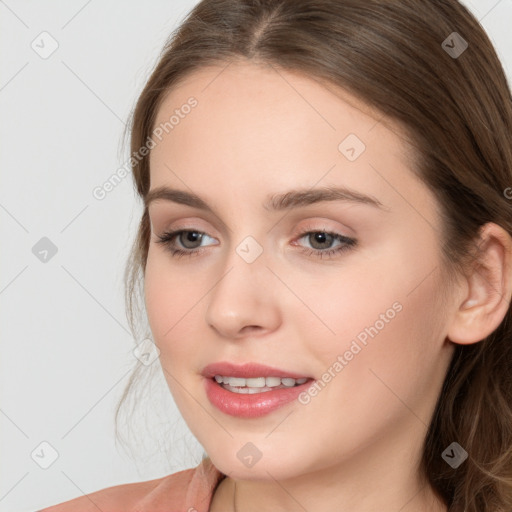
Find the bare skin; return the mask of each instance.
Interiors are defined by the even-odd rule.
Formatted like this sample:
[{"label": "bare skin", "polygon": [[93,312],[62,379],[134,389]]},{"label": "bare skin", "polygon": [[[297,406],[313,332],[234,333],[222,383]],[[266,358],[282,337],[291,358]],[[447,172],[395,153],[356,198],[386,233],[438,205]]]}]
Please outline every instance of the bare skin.
[{"label": "bare skin", "polygon": [[[501,228],[491,223],[484,234],[481,272],[459,279],[458,285],[449,288],[441,270],[441,221],[435,196],[413,175],[410,146],[400,128],[348,94],[301,75],[254,63],[241,62],[197,71],[164,98],[155,126],[163,123],[193,95],[199,103],[151,151],[151,191],[162,185],[197,194],[211,206],[214,213],[166,200],[153,201],[149,207],[152,230],[145,280],[145,297],[148,317],[168,386],[188,426],[219,470],[228,475],[216,490],[209,511],[232,512],[235,483],[237,512],[285,511],[416,512],[447,511],[447,507],[426,482],[419,470],[422,445],[455,345],[477,343],[497,327],[505,315],[511,291],[510,239]],[[259,418],[239,418],[222,413],[209,402],[204,389],[203,366],[216,361],[257,362],[321,379],[330,367],[332,379],[306,404],[295,401]],[[262,207],[268,196],[299,188],[316,189],[332,186],[345,187],[377,199],[382,206],[346,201],[325,201],[284,211],[271,212]],[[173,247],[199,254],[177,258],[158,239],[165,231],[185,228],[205,234],[195,246],[183,236],[175,238]],[[356,244],[328,257],[315,255],[345,245],[335,238],[321,245],[304,232],[332,232],[357,240]],[[235,249],[250,235],[263,252],[249,264]],[[263,455],[251,468],[243,464],[236,453],[250,441]],[[371,325],[379,331],[350,358],[351,342]],[[342,371],[332,371],[339,355],[345,357]],[[348,147],[338,145],[353,133]],[[366,145],[358,155],[357,138]]]}]

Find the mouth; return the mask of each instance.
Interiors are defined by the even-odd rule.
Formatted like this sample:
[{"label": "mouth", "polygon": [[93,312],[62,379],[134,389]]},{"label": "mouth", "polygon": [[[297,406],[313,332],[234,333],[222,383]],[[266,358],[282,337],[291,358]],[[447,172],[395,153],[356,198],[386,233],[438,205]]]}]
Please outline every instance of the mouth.
[{"label": "mouth", "polygon": [[204,368],[202,373],[205,383],[206,396],[212,405],[225,414],[242,418],[256,418],[270,413],[294,401],[300,394],[306,390],[315,379],[298,373],[253,363],[249,363],[242,365],[235,365],[231,363],[215,363]]}]

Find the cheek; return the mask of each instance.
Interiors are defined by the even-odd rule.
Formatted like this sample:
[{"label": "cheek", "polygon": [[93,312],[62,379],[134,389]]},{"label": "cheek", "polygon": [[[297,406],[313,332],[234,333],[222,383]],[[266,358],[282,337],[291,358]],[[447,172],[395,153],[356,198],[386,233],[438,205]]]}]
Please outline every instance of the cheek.
[{"label": "cheek", "polygon": [[[385,265],[382,260],[378,271],[367,273],[360,282],[360,286],[355,286],[352,280],[347,283],[347,295],[343,294],[337,300],[338,315],[332,314],[330,321],[336,336],[324,336],[320,354],[324,372],[330,371],[335,375],[322,392],[323,398],[319,400],[333,418],[340,411],[351,411],[351,416],[343,419],[356,430],[362,418],[368,418],[368,424],[375,422],[386,422],[394,417],[411,414],[405,405],[412,408],[419,417],[426,420],[429,414],[428,409],[435,397],[434,377],[439,366],[439,356],[443,341],[443,322],[441,305],[435,300],[439,292],[438,270],[425,279],[435,265],[428,267],[419,259],[414,265],[409,262],[408,267],[395,258]],[[328,288],[330,295],[336,293],[340,296],[339,287]],[[339,408],[330,408],[325,405],[335,403]],[[384,269],[390,272],[385,276]]]},{"label": "cheek", "polygon": [[[392,369],[400,367],[417,368],[427,361],[429,350],[432,355],[440,347],[442,323],[442,308],[438,301],[440,290],[438,260],[435,241],[430,239],[421,244],[411,242],[411,236],[403,236],[388,244],[381,244],[379,251],[360,253],[346,260],[346,266],[340,267],[339,273],[333,272],[317,276],[317,283],[307,283],[302,287],[305,301],[322,321],[310,325],[308,338],[313,344],[315,353],[326,368],[333,364],[338,355],[347,354],[348,366],[360,367],[367,380],[370,365],[384,365]],[[320,329],[322,330],[322,343],[315,343]]]},{"label": "cheek", "polygon": [[188,417],[194,409],[194,401],[190,402],[189,394],[184,392],[184,384],[187,380],[191,367],[200,351],[200,340],[197,335],[197,331],[193,329],[192,324],[197,325],[197,311],[194,306],[201,307],[198,303],[203,295],[198,284],[185,278],[184,274],[172,269],[167,255],[150,249],[145,273],[144,292],[148,322],[152,333],[153,339],[160,352],[160,362],[165,380],[176,404],[184,416]]},{"label": "cheek", "polygon": [[[389,325],[381,320],[381,315],[385,315],[385,320],[392,322],[400,314],[396,311],[401,308],[399,303],[404,294],[403,272],[392,257],[386,259],[386,255],[382,253],[374,256],[355,255],[336,268],[325,268],[306,280],[298,274],[288,282],[294,282],[294,292],[308,308],[296,301],[293,317],[296,322],[302,323],[303,332],[310,332],[303,340],[314,343],[314,350],[324,362],[350,349],[351,341],[356,338],[360,340],[362,347],[369,336],[365,330],[376,323],[378,327],[387,329]],[[317,343],[320,335],[322,342]]]},{"label": "cheek", "polygon": [[[194,341],[191,337],[190,322],[194,315],[194,307],[197,306],[203,294],[201,284],[177,271],[173,271],[167,256],[159,251],[150,248],[145,272],[144,293],[148,321],[156,344],[161,352],[161,357],[164,361],[178,358],[181,352],[187,353],[194,349]],[[177,342],[186,338],[186,343]]]}]

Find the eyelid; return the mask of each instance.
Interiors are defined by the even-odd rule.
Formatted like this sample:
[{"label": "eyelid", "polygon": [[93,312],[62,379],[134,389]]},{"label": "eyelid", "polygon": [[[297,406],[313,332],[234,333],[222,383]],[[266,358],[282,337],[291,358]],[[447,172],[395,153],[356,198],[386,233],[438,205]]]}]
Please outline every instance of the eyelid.
[{"label": "eyelid", "polygon": [[329,222],[330,223],[334,222],[323,218],[315,220],[307,220],[303,226],[297,230],[299,233],[303,233],[305,231],[313,231],[318,232],[322,231],[329,232],[334,232],[342,235],[347,238],[351,238],[355,237],[355,233],[351,229],[346,226],[342,225],[338,222],[338,226],[329,226]]},{"label": "eyelid", "polygon": [[[163,203],[160,210],[155,209],[153,215],[149,214],[150,222],[152,226],[161,226],[161,228],[153,230],[158,232],[167,231],[174,231],[178,229],[204,231],[201,227],[203,225],[208,225],[208,230],[211,231],[211,227],[220,233],[224,234],[228,232],[232,234],[232,230],[220,219],[215,216],[211,217],[206,211],[201,214],[191,213],[188,217],[186,214],[170,211],[165,208]],[[158,204],[158,200],[150,205],[152,206]]]},{"label": "eyelid", "polygon": [[[347,238],[353,238],[355,235],[352,230],[345,226],[341,227],[330,227],[326,224],[333,221],[326,220],[324,217],[316,220],[310,220],[308,219],[302,227],[294,230],[294,238],[301,237],[308,231],[337,233]],[[216,238],[198,224],[198,220],[194,220],[186,221],[182,223],[178,223],[176,226],[172,225],[169,227],[155,231],[165,232],[176,231],[195,231],[204,234],[211,238]]]}]

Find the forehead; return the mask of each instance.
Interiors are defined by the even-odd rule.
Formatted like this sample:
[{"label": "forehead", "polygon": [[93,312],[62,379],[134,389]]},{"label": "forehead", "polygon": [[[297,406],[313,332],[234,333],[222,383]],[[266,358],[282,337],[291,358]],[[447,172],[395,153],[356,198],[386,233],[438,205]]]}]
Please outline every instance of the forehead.
[{"label": "forehead", "polygon": [[[265,64],[233,63],[202,68],[188,75],[164,97],[157,114],[153,129],[165,127],[150,154],[151,188],[168,184],[187,186],[207,195],[211,192],[207,189],[213,182],[253,195],[260,190],[262,198],[271,189],[277,191],[294,186],[304,186],[343,184],[380,196],[384,205],[396,192],[381,177],[392,171],[392,181],[399,183],[414,179],[411,169],[416,155],[408,141],[407,134],[400,125],[346,91],[327,82]],[[351,148],[355,149],[356,159],[349,158]],[[191,97],[196,105],[190,109]],[[424,186],[417,180],[415,187]]]},{"label": "forehead", "polygon": [[[372,128],[378,123],[389,128],[399,137],[407,141],[408,134],[399,124],[387,117],[380,111],[346,90],[327,81],[316,77],[306,75],[296,70],[285,70],[271,64],[242,60],[228,63],[202,67],[186,75],[165,94],[157,115],[155,126],[160,125],[169,120],[169,114],[187,102],[191,95],[198,99],[203,110],[224,109],[227,118],[230,108],[243,107],[249,113],[251,103],[258,111],[261,107],[272,108],[277,114],[280,106],[286,109],[294,109],[294,116],[304,120],[308,115],[317,117],[316,121],[323,121],[324,127],[333,130],[349,124]],[[336,114],[343,114],[342,119]]]}]

